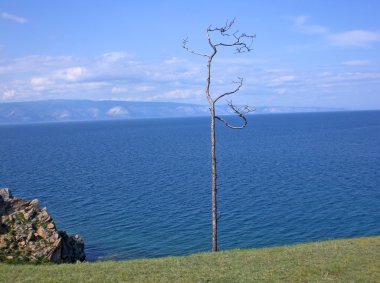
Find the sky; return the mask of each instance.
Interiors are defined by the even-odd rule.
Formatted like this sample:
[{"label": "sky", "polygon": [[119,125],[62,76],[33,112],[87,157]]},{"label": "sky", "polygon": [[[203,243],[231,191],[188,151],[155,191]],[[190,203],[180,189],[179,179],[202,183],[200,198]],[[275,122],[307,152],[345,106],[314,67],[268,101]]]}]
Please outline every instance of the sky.
[{"label": "sky", "polygon": [[0,0],[0,102],[28,101],[54,99],[77,99],[135,101],[157,101],[206,104],[205,91],[207,58],[191,54],[181,47],[183,39],[188,38],[188,46],[192,49],[208,55],[211,51],[206,35],[208,26],[221,27],[229,20],[236,19],[230,30],[256,35],[249,53],[237,54],[226,48],[219,51],[213,61],[211,93],[214,97],[237,87],[232,83],[239,77],[244,78],[244,83],[240,91],[229,98],[235,103],[255,106],[312,107],[325,107],[351,109],[380,109],[380,0],[349,1],[345,0],[269,0],[265,1],[251,0],[218,1],[210,0],[177,1],[173,0],[105,1],[100,0],[56,1]]}]

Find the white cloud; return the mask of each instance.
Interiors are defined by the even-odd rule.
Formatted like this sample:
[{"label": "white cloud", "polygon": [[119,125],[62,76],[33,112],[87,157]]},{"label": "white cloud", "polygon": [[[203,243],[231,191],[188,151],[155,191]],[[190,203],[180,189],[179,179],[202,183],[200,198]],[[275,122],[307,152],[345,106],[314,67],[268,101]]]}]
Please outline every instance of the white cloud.
[{"label": "white cloud", "polygon": [[110,53],[105,53],[100,56],[100,60],[104,61],[111,62],[111,63],[121,61],[127,58],[131,58],[133,57],[129,54],[125,52],[108,52]]},{"label": "white cloud", "polygon": [[[113,52],[93,58],[54,57],[42,56],[32,56],[6,60],[2,60],[0,68],[6,76],[0,74],[0,99],[11,101],[17,101],[39,99],[112,99],[134,101],[181,101],[191,103],[207,104],[204,95],[204,76],[206,72],[203,64],[185,60],[181,65],[174,63],[183,61],[171,58],[167,59],[173,64],[167,64],[163,61],[156,64],[133,60]],[[299,96],[298,101],[302,101],[318,92],[322,96],[331,93],[343,93],[342,89],[352,92],[359,92],[365,84],[373,88],[380,84],[380,75],[376,72],[359,73],[337,72],[335,68],[326,68],[315,70],[297,70],[295,65],[291,69],[279,68],[272,64],[270,68],[261,69],[247,65],[241,66],[232,66],[233,72],[226,71],[222,68],[215,69],[213,79],[213,85],[216,90],[233,87],[230,82],[235,79],[235,74],[245,76],[244,86],[237,96],[232,99],[236,102],[241,98],[241,103],[257,105],[257,100],[273,98],[273,105],[280,101],[287,101]],[[114,105],[109,111],[108,115],[121,117],[128,115],[128,111]],[[369,63],[364,60],[352,60],[341,63],[350,66]],[[218,81],[226,82],[219,86]],[[338,69],[343,69],[342,64]],[[220,92],[212,92],[216,95]]]},{"label": "white cloud", "polygon": [[294,18],[294,22],[296,26],[297,25],[300,26],[305,24],[308,17],[303,15],[299,16],[298,16]]},{"label": "white cloud", "polygon": [[326,79],[326,81],[330,82],[339,83],[348,83],[350,84],[358,82],[363,82],[368,83],[372,81],[380,82],[380,73],[378,72],[346,72],[342,73],[339,73],[332,76]]},{"label": "white cloud", "polygon": [[356,29],[354,30],[335,33],[331,32],[327,27],[320,25],[309,24],[309,17],[304,15],[300,15],[292,19],[293,25],[294,30],[301,33],[318,35],[319,34],[323,36],[322,38],[330,45],[336,46],[351,47],[368,47],[372,44],[376,42],[380,41],[380,33],[366,30]]},{"label": "white cloud", "polygon": [[109,82],[101,81],[92,81],[88,82],[81,82],[73,84],[74,89],[77,88],[77,90],[97,90],[105,88],[110,86],[110,84]]},{"label": "white cloud", "polygon": [[1,14],[0,12],[0,17],[6,20],[8,20],[19,24],[23,24],[28,22],[28,20],[22,17],[11,14],[10,13],[2,12]]},{"label": "white cloud", "polygon": [[111,108],[105,113],[109,116],[114,117],[121,116],[125,116],[129,114],[129,113],[124,107],[118,106],[116,106]]},{"label": "white cloud", "polygon": [[286,76],[277,77],[271,80],[271,84],[278,85],[278,84],[282,84],[288,82],[294,81],[296,78],[296,76],[292,75],[284,75]]},{"label": "white cloud", "polygon": [[302,33],[311,34],[324,34],[328,32],[328,30],[326,27],[319,25],[307,24],[309,17],[304,15],[302,15],[294,18],[293,19],[293,23],[295,30]]},{"label": "white cloud", "polygon": [[281,95],[286,93],[287,91],[287,89],[285,88],[280,88],[272,90],[277,94]]},{"label": "white cloud", "polygon": [[117,94],[122,93],[126,93],[130,90],[126,87],[112,87],[111,92]]},{"label": "white cloud", "polygon": [[264,69],[263,71],[267,73],[281,73],[286,71],[285,69],[275,68],[271,69]]},{"label": "white cloud", "polygon": [[[5,60],[0,61],[0,83],[1,89],[13,89],[18,90],[12,100],[26,99],[61,98],[65,97],[88,98],[93,93],[94,97],[108,99],[111,93],[120,94],[119,99],[127,99],[132,92],[138,93],[153,92],[159,92],[155,89],[160,86],[161,90],[170,88],[170,85],[174,85],[182,79],[181,73],[187,72],[188,68],[181,66],[180,72],[176,66],[167,66],[164,73],[162,70],[162,64],[145,64],[130,58],[126,53],[118,52],[110,52],[94,58],[55,57],[47,56],[29,56]],[[12,81],[9,77],[18,79]],[[194,79],[194,76],[187,79]]]},{"label": "white cloud", "polygon": [[33,77],[32,79],[31,77],[30,83],[31,85],[34,90],[41,91],[46,89],[50,86],[52,85],[52,81],[49,78],[45,77]]},{"label": "white cloud", "polygon": [[153,96],[148,97],[144,100],[151,101],[176,100],[181,99],[196,98],[200,98],[203,92],[202,90],[195,91],[187,89],[188,90],[178,89],[175,90]]},{"label": "white cloud", "polygon": [[43,77],[33,77],[30,82],[31,82],[32,87],[33,86],[39,86],[44,85],[50,81],[47,78]]},{"label": "white cloud", "polygon": [[181,64],[186,62],[186,60],[176,57],[171,57],[171,58],[164,61],[165,64],[170,65]]},{"label": "white cloud", "polygon": [[380,41],[380,33],[373,32],[364,30],[354,30],[350,31],[339,33],[329,35],[330,44],[338,46],[359,47],[367,47],[371,45],[373,43]]},{"label": "white cloud", "polygon": [[3,91],[2,99],[7,100],[12,99],[15,95],[16,91],[15,93],[15,90],[10,89],[8,90]]},{"label": "white cloud", "polygon": [[150,85],[144,84],[140,85],[138,85],[135,87],[135,91],[140,92],[146,92],[154,90],[154,87]]},{"label": "white cloud", "polygon": [[76,81],[83,77],[86,73],[86,68],[82,67],[72,67],[68,68],[65,68],[67,69],[57,71],[54,75],[54,77],[68,81]]},{"label": "white cloud", "polygon": [[26,56],[4,61],[2,62],[2,66],[0,66],[0,74],[8,74],[15,73],[13,74],[30,73],[43,73],[45,77],[46,73],[50,73],[54,70],[72,66],[72,64],[75,64],[79,59],[69,56],[59,56],[55,57],[49,56],[40,56],[34,55],[32,56]]},{"label": "white cloud", "polygon": [[59,118],[63,119],[67,118],[71,116],[70,112],[66,110],[62,110],[64,111],[60,111],[59,113],[55,113]]},{"label": "white cloud", "polygon": [[349,60],[351,61],[346,61],[341,64],[352,66],[356,66],[369,65],[371,62],[367,60]]}]

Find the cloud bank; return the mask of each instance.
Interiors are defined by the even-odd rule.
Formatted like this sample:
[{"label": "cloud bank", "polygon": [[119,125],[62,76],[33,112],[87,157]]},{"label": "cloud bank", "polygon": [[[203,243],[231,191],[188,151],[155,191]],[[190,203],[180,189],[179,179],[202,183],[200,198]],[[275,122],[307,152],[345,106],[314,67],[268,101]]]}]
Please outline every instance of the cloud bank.
[{"label": "cloud bank", "polygon": [[[162,101],[183,102],[201,104],[207,104],[204,95],[204,84],[206,71],[201,64],[182,58],[171,57],[155,64],[144,62],[125,52],[110,52],[91,58],[80,58],[69,56],[28,56],[0,62],[0,101],[23,101],[53,99],[80,99],[134,101]],[[369,60],[357,60],[353,59],[338,63],[345,69],[333,69],[329,67],[309,70],[302,69],[288,69],[281,67],[266,68],[265,64],[254,63],[250,64],[242,64],[228,60],[219,62],[214,70],[212,85],[212,94],[234,87],[232,82],[240,75],[245,77],[244,85],[233,101],[255,105],[318,106],[334,105],[338,107],[345,103],[349,106],[359,106],[364,107],[367,102],[361,100],[359,95],[370,94],[373,98],[369,103],[376,105],[376,95],[372,95],[380,88],[380,71],[356,69],[370,64]],[[108,115],[128,115],[123,109],[114,109]]]},{"label": "cloud bank", "polygon": [[311,24],[309,16],[301,15],[296,17],[292,18],[293,25],[293,29],[298,32],[311,35],[318,35],[325,39],[329,45],[333,46],[350,47],[368,47],[375,43],[380,41],[380,33],[368,30],[358,29],[340,32],[333,32],[328,28],[322,25]]}]

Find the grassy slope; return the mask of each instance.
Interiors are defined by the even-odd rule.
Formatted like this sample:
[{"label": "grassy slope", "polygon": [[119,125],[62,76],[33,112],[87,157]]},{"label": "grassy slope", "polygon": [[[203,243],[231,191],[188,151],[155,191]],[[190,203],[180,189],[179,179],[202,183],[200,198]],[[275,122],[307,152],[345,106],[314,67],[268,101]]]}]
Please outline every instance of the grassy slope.
[{"label": "grassy slope", "polygon": [[181,257],[171,257],[155,259],[133,260],[117,262],[102,262],[71,265],[12,265],[0,264],[0,282],[380,282],[380,237],[370,237],[353,239],[331,241],[263,249],[225,251],[214,254],[209,253],[197,254]]}]

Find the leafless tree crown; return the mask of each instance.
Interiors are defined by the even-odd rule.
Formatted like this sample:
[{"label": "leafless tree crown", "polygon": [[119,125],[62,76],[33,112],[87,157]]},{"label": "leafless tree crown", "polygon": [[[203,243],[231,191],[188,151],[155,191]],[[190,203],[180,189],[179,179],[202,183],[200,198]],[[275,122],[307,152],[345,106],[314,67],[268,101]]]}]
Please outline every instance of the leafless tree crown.
[{"label": "leafless tree crown", "polygon": [[[233,83],[237,86],[232,90],[219,95],[214,98],[210,95],[211,75],[211,66],[213,58],[217,53],[219,48],[223,47],[235,49],[235,53],[244,53],[252,51],[252,46],[255,35],[248,35],[245,33],[241,33],[237,30],[232,33],[231,29],[235,22],[235,19],[231,21],[227,21],[223,27],[213,27],[211,24],[206,30],[208,42],[212,50],[210,54],[203,53],[193,50],[188,47],[188,38],[183,40],[183,48],[189,52],[196,55],[208,58],[208,65],[207,63],[208,74],[206,82],[206,96],[210,104],[210,108],[215,109],[215,103],[219,101],[220,99],[233,94],[239,91],[243,84],[243,78],[239,77]],[[233,104],[231,100],[227,103],[233,113],[238,115],[243,121],[243,125],[239,126],[234,126],[221,117],[215,115],[215,112],[213,111],[216,119],[222,122],[227,126],[233,129],[241,129],[245,127],[248,122],[244,115],[250,112],[254,111],[254,109],[248,106],[238,107]],[[213,34],[219,35],[219,38],[227,40],[213,42]]]}]

